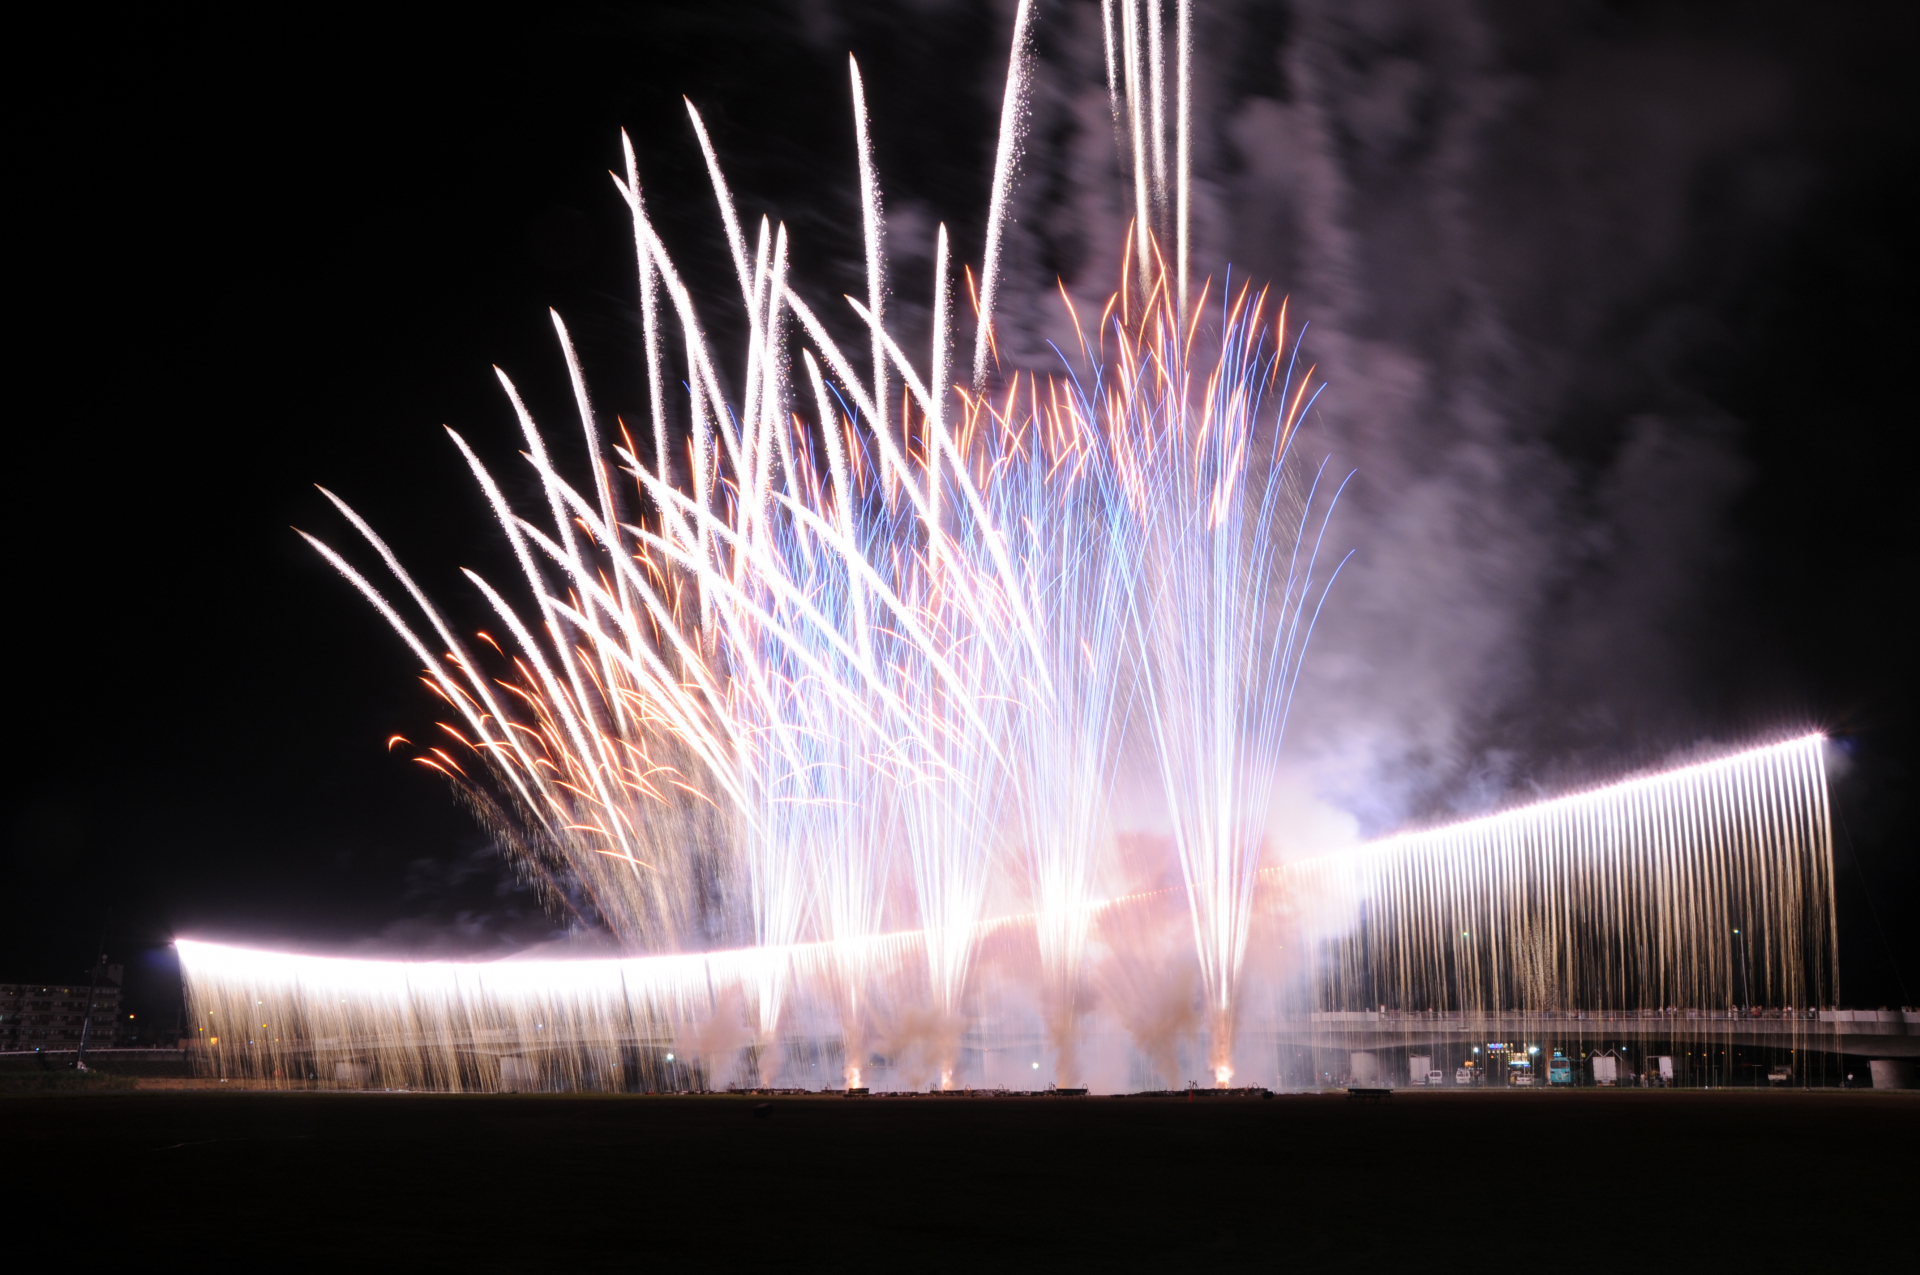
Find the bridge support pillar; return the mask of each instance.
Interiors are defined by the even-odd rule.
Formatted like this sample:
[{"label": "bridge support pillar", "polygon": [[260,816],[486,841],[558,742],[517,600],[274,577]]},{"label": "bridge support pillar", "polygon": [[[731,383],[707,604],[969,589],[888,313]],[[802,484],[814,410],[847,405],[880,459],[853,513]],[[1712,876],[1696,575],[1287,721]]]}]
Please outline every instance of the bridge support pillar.
[{"label": "bridge support pillar", "polygon": [[1905,1059],[1874,1059],[1869,1062],[1873,1089],[1909,1089],[1914,1087],[1912,1065]]}]

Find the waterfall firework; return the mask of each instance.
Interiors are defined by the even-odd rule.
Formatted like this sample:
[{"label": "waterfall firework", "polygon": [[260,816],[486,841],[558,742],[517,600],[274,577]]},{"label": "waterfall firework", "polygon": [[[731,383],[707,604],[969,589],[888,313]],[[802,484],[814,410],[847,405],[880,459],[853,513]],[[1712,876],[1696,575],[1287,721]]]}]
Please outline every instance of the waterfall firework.
[{"label": "waterfall firework", "polygon": [[[1565,1043],[1651,1029],[1672,1042],[1756,1033],[1781,1046],[1805,1045],[1815,1022],[1803,1011],[1836,998],[1829,814],[1820,736],[1810,736],[1475,820],[1260,869],[1253,881],[1253,942],[1234,1054],[1240,1071],[1274,1084],[1283,1047],[1347,1048],[1357,1027],[1371,1045],[1516,1036]],[[884,1076],[848,1075],[904,1088],[938,1080],[931,1048],[954,1048],[907,1015],[882,1020],[874,1053],[846,1054],[841,1033],[847,972],[880,1003],[918,1005],[934,935],[924,930],[687,954],[481,962],[404,962],[305,956],[179,941],[204,1061],[228,1073],[290,1078],[343,1064],[361,1081],[440,1088],[616,1087],[689,1083],[688,1055],[710,1083],[736,1078],[818,1084],[823,1073],[883,1061]],[[1201,1025],[1193,982],[1163,976],[1179,966],[1180,889],[1093,900],[1085,914],[1104,995],[1076,1040],[1098,1086],[1177,1085],[1187,1040]],[[1057,1027],[1035,989],[1040,915],[1027,913],[979,921],[968,935],[990,967],[976,983],[966,1023],[953,1029],[971,1085],[1006,1084],[1038,1061]],[[780,1037],[750,1048],[741,1007],[768,985],[792,989]],[[1208,1040],[1205,1064],[1222,1056]]]}]

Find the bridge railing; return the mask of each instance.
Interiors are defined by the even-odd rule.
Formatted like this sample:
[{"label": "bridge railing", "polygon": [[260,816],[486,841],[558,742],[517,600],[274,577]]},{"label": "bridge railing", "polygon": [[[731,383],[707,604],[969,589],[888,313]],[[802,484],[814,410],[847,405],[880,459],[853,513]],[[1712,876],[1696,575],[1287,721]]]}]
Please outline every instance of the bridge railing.
[{"label": "bridge railing", "polygon": [[1911,1028],[1920,1028],[1920,1010],[1905,1008],[1897,1010],[1847,1010],[1782,1007],[1754,1007],[1741,1009],[1715,1010],[1684,1008],[1581,1010],[1452,1010],[1312,1011],[1308,1019],[1315,1024],[1337,1025],[1410,1024],[1525,1020],[1545,1022],[1657,1021],[1662,1022],[1792,1022],[1901,1024]]}]

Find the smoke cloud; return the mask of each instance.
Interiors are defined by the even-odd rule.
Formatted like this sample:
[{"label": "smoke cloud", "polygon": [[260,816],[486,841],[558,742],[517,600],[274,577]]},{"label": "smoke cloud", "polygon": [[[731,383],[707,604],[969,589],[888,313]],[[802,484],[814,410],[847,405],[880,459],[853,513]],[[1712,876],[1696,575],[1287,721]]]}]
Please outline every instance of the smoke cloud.
[{"label": "smoke cloud", "polygon": [[[1307,452],[1359,471],[1330,539],[1356,552],[1320,622],[1287,745],[1299,775],[1287,803],[1330,802],[1363,836],[1411,819],[1482,809],[1578,778],[1601,777],[1715,735],[1752,732],[1754,721],[1723,722],[1698,686],[1738,615],[1718,583],[1739,554],[1728,516],[1749,479],[1740,423],[1699,390],[1693,371],[1725,346],[1729,287],[1786,229],[1824,179],[1808,102],[1821,69],[1807,32],[1822,18],[1738,9],[1606,15],[1580,7],[1385,0],[1201,4],[1196,24],[1195,272],[1289,292],[1294,322],[1310,321],[1303,355],[1330,384],[1305,438]],[[1046,5],[1000,325],[1002,355],[1037,372],[1060,367],[1050,342],[1072,349],[1055,279],[1096,313],[1116,279],[1131,202],[1108,108],[1098,4]],[[808,27],[842,39],[860,26],[852,10]],[[932,32],[966,7],[932,4],[915,9]],[[1005,64],[986,59],[979,95],[996,100]],[[882,101],[877,113],[933,109],[927,103]]]}]

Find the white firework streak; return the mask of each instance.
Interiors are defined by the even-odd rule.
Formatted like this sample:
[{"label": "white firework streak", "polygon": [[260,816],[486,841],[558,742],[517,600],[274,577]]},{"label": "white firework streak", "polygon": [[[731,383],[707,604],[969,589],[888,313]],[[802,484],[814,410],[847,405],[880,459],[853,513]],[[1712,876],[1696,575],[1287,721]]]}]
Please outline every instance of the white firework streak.
[{"label": "white firework streak", "polygon": [[1174,306],[1152,303],[1143,321],[1152,339],[1130,348],[1122,334],[1124,378],[1114,388],[1113,418],[1137,426],[1139,540],[1151,546],[1134,599],[1133,623],[1141,654],[1143,700],[1190,909],[1208,1018],[1210,1065],[1220,1085],[1231,1078],[1237,983],[1248,937],[1255,883],[1265,839],[1269,797],[1292,699],[1318,612],[1337,573],[1321,569],[1321,544],[1339,492],[1324,497],[1320,473],[1302,495],[1292,484],[1293,443],[1307,406],[1311,372],[1299,377],[1284,350],[1284,305],[1273,345],[1267,345],[1260,302],[1243,291],[1220,315],[1223,348],[1216,365],[1193,368]]}]

